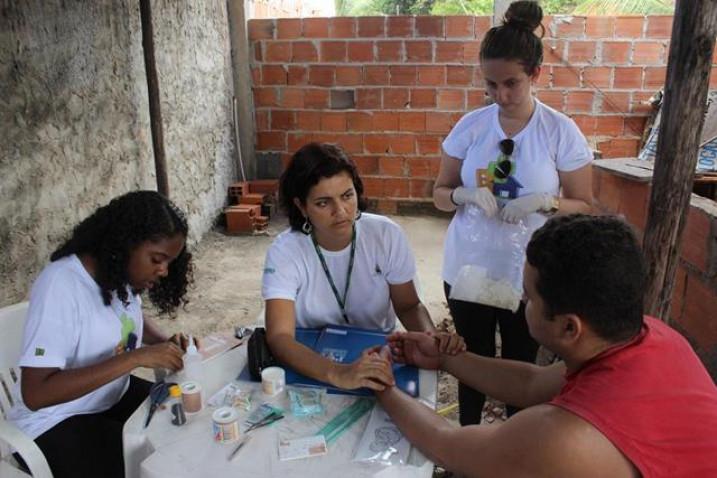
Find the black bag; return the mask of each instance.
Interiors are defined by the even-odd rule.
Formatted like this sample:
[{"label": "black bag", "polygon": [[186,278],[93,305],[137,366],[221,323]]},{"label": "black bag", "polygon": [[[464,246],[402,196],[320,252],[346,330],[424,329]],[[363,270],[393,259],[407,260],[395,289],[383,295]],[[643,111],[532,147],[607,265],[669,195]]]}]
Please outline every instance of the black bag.
[{"label": "black bag", "polygon": [[255,381],[261,381],[261,371],[268,367],[277,365],[277,362],[270,350],[266,340],[266,332],[264,327],[257,327],[250,337],[247,345],[248,349],[248,365],[251,378]]}]

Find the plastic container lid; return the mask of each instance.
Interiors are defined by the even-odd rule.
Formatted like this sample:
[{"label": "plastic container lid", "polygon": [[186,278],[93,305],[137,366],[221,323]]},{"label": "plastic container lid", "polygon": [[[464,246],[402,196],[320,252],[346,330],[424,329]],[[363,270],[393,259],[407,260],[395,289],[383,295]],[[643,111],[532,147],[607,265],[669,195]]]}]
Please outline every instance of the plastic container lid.
[{"label": "plastic container lid", "polygon": [[182,391],[181,393],[181,389],[179,385],[173,385],[169,387],[169,393],[170,397],[174,398],[178,398],[181,397]]}]

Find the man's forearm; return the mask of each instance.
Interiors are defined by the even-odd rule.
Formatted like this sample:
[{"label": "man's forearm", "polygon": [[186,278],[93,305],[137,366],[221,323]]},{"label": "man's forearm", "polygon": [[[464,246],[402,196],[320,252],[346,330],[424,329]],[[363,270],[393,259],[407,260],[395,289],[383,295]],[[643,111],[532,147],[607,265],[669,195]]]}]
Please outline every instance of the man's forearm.
[{"label": "man's forearm", "polygon": [[415,446],[433,461],[442,464],[445,457],[442,441],[438,437],[443,432],[451,429],[452,425],[429,408],[404,393],[394,386],[376,394],[381,405],[411,444]]},{"label": "man's forearm", "polygon": [[453,356],[446,356],[441,368],[457,378],[466,385],[500,401],[523,408],[545,402],[558,393],[562,385],[563,368],[559,366],[544,367],[517,361],[484,357],[468,352]]}]

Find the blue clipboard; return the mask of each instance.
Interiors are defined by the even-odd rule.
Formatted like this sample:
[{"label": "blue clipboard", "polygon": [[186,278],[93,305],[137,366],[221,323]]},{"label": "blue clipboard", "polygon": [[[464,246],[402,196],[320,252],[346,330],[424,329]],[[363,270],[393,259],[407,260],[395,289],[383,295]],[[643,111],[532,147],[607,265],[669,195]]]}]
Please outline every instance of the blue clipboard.
[{"label": "blue clipboard", "polygon": [[[320,329],[312,329],[296,328],[295,339],[323,356],[340,363],[350,363],[356,360],[365,349],[378,345],[384,345],[388,334],[383,331],[331,325]],[[286,372],[286,383],[289,384],[327,388],[329,393],[365,396],[373,396],[371,389],[363,388],[352,390],[339,389],[331,385],[302,375],[287,367]],[[397,386],[409,395],[416,397],[419,392],[419,373],[416,367],[400,364],[393,364],[393,371]]]}]

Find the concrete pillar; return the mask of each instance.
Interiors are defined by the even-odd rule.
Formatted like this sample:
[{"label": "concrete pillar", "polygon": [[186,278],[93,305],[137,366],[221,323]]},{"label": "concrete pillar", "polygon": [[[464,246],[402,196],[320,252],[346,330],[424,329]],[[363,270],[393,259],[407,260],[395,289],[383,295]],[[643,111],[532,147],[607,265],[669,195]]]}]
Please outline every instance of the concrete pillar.
[{"label": "concrete pillar", "polygon": [[514,0],[494,0],[494,6],[493,25],[496,26],[502,22],[504,15],[507,10],[509,6]]},{"label": "concrete pillar", "polygon": [[234,94],[237,100],[237,104],[239,139],[238,151],[237,166],[237,176],[241,179],[241,171],[238,157],[242,159],[247,179],[255,179],[257,168],[254,144],[255,140],[255,130],[253,96],[251,87],[252,83],[250,65],[250,52],[247,31],[247,20],[245,12],[245,0],[227,0],[230,37],[232,58]]}]

